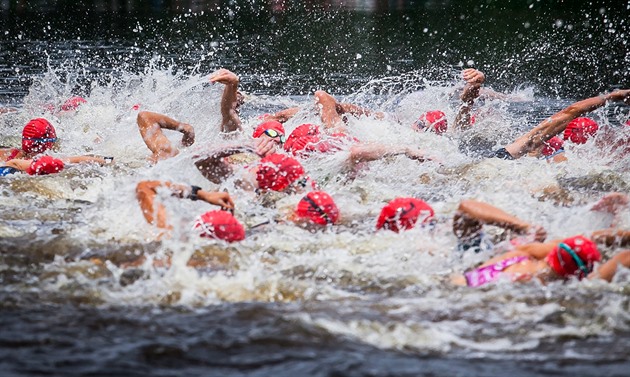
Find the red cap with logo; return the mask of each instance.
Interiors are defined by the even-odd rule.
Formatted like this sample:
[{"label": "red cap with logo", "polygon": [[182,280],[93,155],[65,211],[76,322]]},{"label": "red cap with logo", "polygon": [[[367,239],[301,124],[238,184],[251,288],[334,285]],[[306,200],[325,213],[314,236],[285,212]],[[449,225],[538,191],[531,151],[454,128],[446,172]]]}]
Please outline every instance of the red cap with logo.
[{"label": "red cap with logo", "polygon": [[422,200],[414,198],[396,198],[388,203],[382,210],[378,219],[376,229],[388,229],[398,233],[401,230],[413,228],[419,220],[421,224],[430,220],[434,215],[434,209]]},{"label": "red cap with logo", "polygon": [[594,136],[598,129],[598,125],[593,119],[582,117],[573,119],[571,122],[570,121],[564,131],[563,136],[564,140],[569,140],[577,144],[585,144],[589,137]]},{"label": "red cap with logo", "polygon": [[331,196],[325,192],[321,191],[313,191],[306,194],[299,202],[296,209],[296,213],[298,217],[320,225],[335,224],[339,217],[339,210]]},{"label": "red cap with logo", "polygon": [[49,121],[43,118],[36,118],[29,121],[25,126],[22,132],[22,150],[28,154],[36,154],[41,153],[53,147],[57,138],[55,129]]},{"label": "red cap with logo", "polygon": [[447,129],[447,121],[445,113],[439,110],[435,110],[426,112],[420,116],[418,120],[414,124],[419,130],[432,131],[439,135],[444,133]]},{"label": "red cap with logo", "polygon": [[54,158],[50,156],[44,156],[32,162],[29,167],[26,171],[28,175],[46,175],[56,173],[61,171],[64,169],[64,165],[63,161]]},{"label": "red cap with logo", "polygon": [[545,156],[550,156],[552,155],[559,150],[563,148],[564,141],[560,138],[558,136],[554,136],[554,137],[550,139],[545,142],[543,148],[542,146],[541,153]]},{"label": "red cap with logo", "polygon": [[257,127],[254,131],[252,137],[256,138],[260,137],[264,132],[270,129],[275,131],[280,134],[282,135],[286,134],[283,126],[282,123],[275,121],[269,121],[262,123],[257,126]]},{"label": "red cap with logo", "polygon": [[276,191],[283,191],[290,185],[304,175],[305,171],[301,164],[293,158],[280,154],[272,154],[261,159],[256,175],[257,184],[260,189],[268,189]]},{"label": "red cap with logo", "polygon": [[214,238],[228,242],[234,242],[243,240],[245,237],[245,230],[242,224],[229,212],[221,210],[214,210],[205,213],[196,218],[192,229],[199,232],[200,237]]},{"label": "red cap with logo", "polygon": [[87,102],[83,97],[77,96],[75,96],[70,98],[63,103],[60,108],[63,111],[67,111],[76,110],[78,107]]},{"label": "red cap with logo", "polygon": [[565,239],[547,255],[546,260],[549,265],[557,275],[564,277],[568,277],[572,275],[577,275],[580,279],[586,276],[592,271],[594,263],[601,260],[601,256],[594,242],[583,236],[576,236]]}]

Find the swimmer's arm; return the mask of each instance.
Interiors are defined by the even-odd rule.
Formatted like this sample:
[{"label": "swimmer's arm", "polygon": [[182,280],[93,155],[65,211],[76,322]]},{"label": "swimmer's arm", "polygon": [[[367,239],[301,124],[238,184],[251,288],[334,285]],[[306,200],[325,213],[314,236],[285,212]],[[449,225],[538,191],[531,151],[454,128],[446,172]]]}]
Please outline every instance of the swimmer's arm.
[{"label": "swimmer's arm", "polygon": [[68,157],[59,158],[65,163],[69,163],[73,164],[82,163],[94,163],[102,165],[113,162],[113,157],[88,156],[72,156]]},{"label": "swimmer's arm", "polygon": [[614,276],[616,272],[619,265],[621,265],[626,268],[630,268],[630,250],[624,250],[614,255],[611,259],[599,266],[597,270],[588,275],[588,279],[602,279],[610,282]]},{"label": "swimmer's arm", "polygon": [[480,90],[482,85],[485,81],[485,75],[480,71],[473,69],[467,69],[462,72],[463,79],[467,82],[460,97],[462,104],[456,117],[454,126],[456,130],[465,130],[471,127],[471,109],[474,103],[474,100],[479,97]]},{"label": "swimmer's arm", "polygon": [[533,150],[542,147],[543,143],[559,133],[563,132],[569,122],[574,119],[598,108],[612,101],[622,101],[630,105],[630,90],[618,90],[611,93],[583,100],[575,103],[548,118],[504,148],[515,158],[518,158]]},{"label": "swimmer's arm", "polygon": [[546,237],[546,232],[542,227],[533,225],[518,218],[502,210],[487,203],[473,200],[465,200],[460,203],[453,222],[453,229],[456,235],[468,233],[466,228],[478,228],[482,224],[494,225],[521,233],[535,232],[535,239],[542,242]]},{"label": "swimmer's arm", "polygon": [[167,129],[181,132],[183,134],[182,139],[182,145],[189,146],[193,144],[195,137],[194,128],[188,124],[179,122],[165,115],[146,111],[141,111],[137,117],[137,123],[142,137],[146,145],[153,153],[156,160],[171,157],[178,153],[177,149],[173,147],[167,137],[162,133],[161,129]]},{"label": "swimmer's arm", "polygon": [[347,133],[344,123],[337,109],[339,105],[336,99],[328,93],[322,90],[319,90],[314,93],[315,101],[319,111],[320,117],[326,131],[330,133]]},{"label": "swimmer's arm", "polygon": [[15,108],[4,108],[0,107],[0,114],[4,114],[12,112],[17,112],[17,109]]},{"label": "swimmer's arm", "polygon": [[545,243],[537,242],[521,245],[516,246],[514,251],[520,253],[523,255],[527,255],[533,258],[540,260],[544,259],[562,240],[553,240]]},{"label": "swimmer's arm", "polygon": [[286,109],[277,112],[273,114],[266,114],[261,117],[260,121],[270,121],[274,120],[281,123],[285,123],[299,112],[300,108],[298,107],[294,107]]},{"label": "swimmer's arm", "polygon": [[208,157],[195,162],[195,165],[202,175],[212,183],[219,184],[226,178],[233,173],[232,165],[225,161],[225,158],[238,153],[249,152],[256,153],[253,148],[245,146],[239,147],[229,147],[214,153]]},{"label": "swimmer's arm", "polygon": [[222,123],[221,124],[221,132],[225,133],[229,133],[242,130],[241,123],[237,110],[238,104],[238,92],[239,78],[232,72],[226,69],[220,69],[211,76],[210,81],[212,83],[219,83],[224,84],[225,87],[222,95],[221,104]]},{"label": "swimmer's arm", "polygon": [[136,188],[136,196],[145,219],[150,224],[155,225],[159,228],[168,229],[173,228],[167,224],[167,219],[166,210],[163,204],[159,203],[158,202],[156,207],[155,199],[157,194],[157,188],[163,186],[164,182],[160,181],[140,181]]},{"label": "swimmer's arm", "polygon": [[392,147],[379,144],[359,144],[351,147],[349,161],[353,166],[362,162],[367,162],[377,160],[389,156],[404,155],[408,158],[422,162],[431,159],[426,157],[422,151],[409,148]]},{"label": "swimmer's arm", "polygon": [[10,167],[21,171],[27,171],[33,161],[32,159],[13,159],[4,163],[4,166]]},{"label": "swimmer's arm", "polygon": [[591,234],[591,238],[594,242],[608,246],[612,246],[625,247],[630,245],[630,230],[622,230],[614,228],[609,228],[595,231]]}]

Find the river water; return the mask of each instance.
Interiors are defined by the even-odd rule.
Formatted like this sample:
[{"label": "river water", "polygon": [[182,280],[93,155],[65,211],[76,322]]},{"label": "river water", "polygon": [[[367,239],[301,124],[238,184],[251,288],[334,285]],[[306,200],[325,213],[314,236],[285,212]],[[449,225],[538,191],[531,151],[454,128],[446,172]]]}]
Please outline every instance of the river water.
[{"label": "river water", "polygon": [[[515,285],[504,281],[479,289],[451,286],[448,277],[492,256],[490,251],[468,256],[458,252],[449,221],[461,199],[482,199],[547,228],[550,240],[610,226],[610,216],[588,210],[594,202],[610,191],[630,192],[630,158],[597,148],[599,138],[568,149],[569,162],[557,166],[529,157],[517,161],[481,160],[465,152],[483,139],[496,148],[571,102],[619,87],[630,87],[629,3],[534,2],[357,2],[296,5],[291,2],[184,2],[95,2],[93,7],[59,1],[56,6],[3,1],[0,34],[0,104],[20,110],[0,116],[0,145],[19,145],[21,127],[47,104],[58,105],[72,95],[82,95],[89,101],[75,113],[47,115],[61,139],[59,155],[94,153],[116,157],[114,166],[74,166],[56,175],[35,177],[20,175],[0,179],[0,370],[3,376],[57,375],[62,376],[301,376],[535,375],[626,376],[630,367],[630,273],[623,269],[611,284],[598,281]],[[231,181],[219,187],[206,182],[192,165],[192,156],[225,143],[217,134],[221,88],[208,84],[208,75],[221,66],[238,73],[247,99],[241,114],[245,130],[255,127],[258,115],[298,104],[303,109],[285,125],[289,132],[303,122],[318,122],[311,93],[323,88],[343,99],[395,114],[402,121],[350,120],[351,134],[361,140],[429,149],[442,163],[420,163],[397,157],[371,163],[351,181],[341,171],[343,155],[303,163],[308,171],[335,200],[341,211],[341,225],[315,233],[285,223],[249,231],[246,240],[231,245],[196,238],[188,232],[193,217],[212,208],[195,202],[163,198],[175,230],[172,238],[156,241],[156,230],[145,223],[135,200],[135,186],[141,179],[158,179],[228,190],[236,197],[236,216],[249,228],[294,205],[300,197],[281,197],[275,208],[263,206],[249,193],[236,189]],[[423,111],[441,108],[452,122],[459,106],[453,94],[462,84],[458,72],[471,65],[487,72],[487,86],[507,94],[506,98],[478,101],[476,125],[468,134],[418,134],[408,127]],[[193,124],[198,142],[178,156],[150,167],[145,161],[149,154],[136,129],[134,105]],[[441,221],[433,230],[417,228],[400,234],[373,231],[380,208],[396,196],[415,196],[430,202]],[[628,143],[628,106],[610,105],[591,114],[602,127],[616,132],[619,141]],[[571,201],[563,205],[541,195],[541,189],[560,184]],[[150,261],[138,269],[122,269],[120,264],[143,255]],[[172,267],[152,267],[151,259],[172,253]],[[208,263],[202,270],[185,266],[191,255]],[[620,226],[630,227],[630,213],[621,213]],[[602,250],[606,258],[616,250]]]}]

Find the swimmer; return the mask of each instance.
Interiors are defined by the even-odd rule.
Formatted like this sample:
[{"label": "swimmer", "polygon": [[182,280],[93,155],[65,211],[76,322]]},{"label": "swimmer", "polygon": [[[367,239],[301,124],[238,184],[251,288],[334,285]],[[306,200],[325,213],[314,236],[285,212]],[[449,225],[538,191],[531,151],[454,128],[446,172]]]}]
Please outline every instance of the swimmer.
[{"label": "swimmer", "polygon": [[[513,143],[509,144],[493,153],[493,157],[511,160],[519,158],[533,151],[541,149],[548,140],[559,134],[564,132],[571,121],[583,115],[607,104],[611,102],[623,102],[630,105],[630,90],[617,90],[611,93],[594,97],[577,102],[567,107],[548,118],[523,135],[516,139]],[[582,140],[583,135],[576,139]]]},{"label": "swimmer", "polygon": [[36,118],[29,121],[22,130],[22,144],[20,149],[14,148],[0,148],[0,162],[6,162],[15,159],[31,159],[35,156],[53,148],[57,140],[56,130],[49,121],[43,118]]},{"label": "swimmer", "polygon": [[68,164],[78,164],[93,163],[101,165],[109,164],[113,162],[114,157],[86,156],[76,156],[56,158],[49,156],[40,156],[33,159],[13,159],[4,163],[0,168],[0,177],[19,172],[24,172],[30,175],[46,175],[60,172],[66,168]]},{"label": "swimmer", "polygon": [[601,261],[601,256],[594,241],[581,235],[545,243],[533,243],[525,245],[519,245],[513,250],[492,258],[477,268],[452,278],[453,284],[477,287],[497,280],[506,275],[513,281],[528,281],[536,278],[544,283],[556,280],[568,279],[572,277],[594,279],[600,279],[611,282],[619,266],[630,267],[630,250],[625,250],[616,254],[609,260],[601,265],[594,271],[595,263]]},{"label": "swimmer", "polygon": [[83,156],[79,156],[63,157],[59,159],[48,156],[39,157],[37,156],[53,148],[57,140],[56,130],[49,121],[43,118],[37,118],[29,121],[23,129],[22,134],[22,144],[21,149],[11,148],[0,148],[0,176],[4,176],[22,171],[32,175],[38,175],[51,174],[63,170],[64,164],[95,163],[102,165],[113,162],[113,157]]},{"label": "swimmer", "polygon": [[[452,222],[453,233],[458,237],[458,251],[474,250],[476,252],[480,251],[482,244],[486,244],[491,241],[483,233],[483,225],[492,225],[500,227],[509,231],[507,237],[512,244],[539,241],[544,241],[547,235],[545,229],[541,226],[524,221],[498,208],[487,203],[474,200],[462,200],[459,205]],[[399,232],[419,226],[431,228],[438,223],[433,208],[423,200],[415,198],[396,198],[383,207],[377,220],[376,230],[384,229]]]}]

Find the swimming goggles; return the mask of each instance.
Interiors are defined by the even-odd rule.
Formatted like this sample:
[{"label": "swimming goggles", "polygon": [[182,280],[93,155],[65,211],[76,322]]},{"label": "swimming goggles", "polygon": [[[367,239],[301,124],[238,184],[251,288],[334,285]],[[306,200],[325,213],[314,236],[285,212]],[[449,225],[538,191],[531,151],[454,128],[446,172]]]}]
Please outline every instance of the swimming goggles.
[{"label": "swimming goggles", "polygon": [[52,142],[56,142],[57,140],[57,138],[38,138],[24,137],[21,139],[25,140],[34,141],[40,143]]},{"label": "swimming goggles", "polygon": [[587,275],[590,271],[584,262],[577,254],[577,253],[566,244],[561,242],[558,246],[557,253],[558,259],[564,271],[567,271],[565,267],[566,267],[561,255],[560,248],[566,251],[576,263],[578,267],[584,275]]},{"label": "swimming goggles", "polygon": [[286,142],[286,136],[283,134],[273,129],[266,129],[264,132],[264,134],[272,138],[279,138],[280,143],[282,144]]},{"label": "swimming goggles", "polygon": [[301,199],[305,201],[311,206],[309,207],[313,209],[323,218],[324,218],[327,224],[333,224],[333,223],[332,219],[330,219],[327,213],[312,199],[308,196],[305,196]]}]

